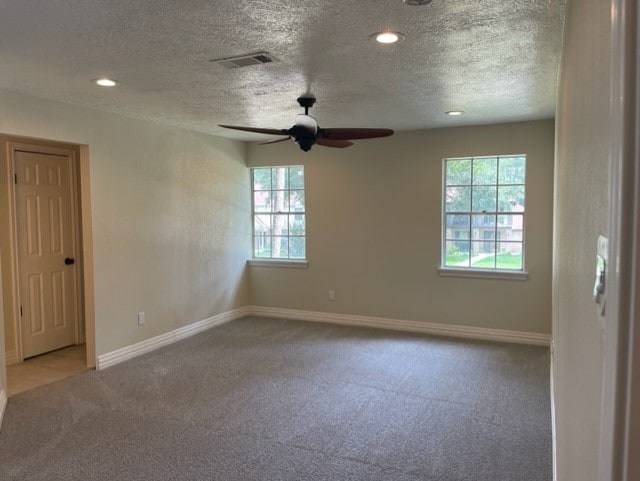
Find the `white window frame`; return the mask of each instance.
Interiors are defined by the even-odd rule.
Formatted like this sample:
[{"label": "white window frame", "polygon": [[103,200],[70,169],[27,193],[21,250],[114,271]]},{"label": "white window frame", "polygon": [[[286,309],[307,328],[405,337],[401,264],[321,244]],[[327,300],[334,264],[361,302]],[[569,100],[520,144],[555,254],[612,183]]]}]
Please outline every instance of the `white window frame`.
[{"label": "white window frame", "polygon": [[[270,169],[273,173],[273,169],[284,168],[288,169],[295,168],[301,168],[304,176],[305,167],[299,163],[294,165],[262,166],[250,167],[250,187],[251,203],[252,243],[251,241],[252,255],[248,263],[253,266],[266,267],[283,267],[304,268],[308,267],[307,252],[306,211],[306,179],[303,183],[302,189],[290,189],[290,184],[286,187],[285,191],[296,190],[302,190],[305,196],[304,211],[294,213],[303,215],[305,220],[305,232],[303,236],[292,236],[288,233],[282,237],[304,237],[305,247],[305,258],[291,257],[256,257],[256,239],[255,224],[257,215],[272,215],[277,214],[273,211],[265,212],[257,212],[255,205],[255,194],[254,171],[257,169]],[[273,192],[273,185],[266,191]]]},{"label": "white window frame", "polygon": [[[499,155],[452,157],[444,158],[442,162],[441,225],[441,246],[440,265],[437,272],[442,276],[525,280],[529,277],[526,270],[525,257],[526,248],[525,244],[526,218],[526,168],[527,158],[526,154],[501,154]],[[522,240],[513,242],[521,244],[522,260],[521,269],[507,269],[495,267],[483,268],[468,266],[449,266],[445,265],[447,246],[447,242],[453,239],[447,239],[447,212],[446,202],[447,190],[447,161],[462,160],[472,160],[470,184],[461,184],[460,186],[470,187],[471,203],[473,199],[473,161],[484,159],[498,159],[498,167],[500,158],[508,158],[511,157],[523,157],[525,161],[525,176],[523,184],[499,184],[499,169],[496,173],[495,184],[482,184],[496,187],[496,198],[498,194],[498,186],[511,185],[523,186],[525,193],[525,204],[522,214]],[[487,215],[496,217],[494,238],[488,241],[496,245],[500,243],[497,233],[498,229],[497,219],[499,215],[507,215],[511,213],[499,211],[497,199],[496,200],[496,212],[480,212]],[[469,245],[470,255],[473,239],[472,233],[473,227],[472,216],[480,213],[472,209],[468,212],[454,212],[456,214],[469,216],[469,235],[466,241]],[[475,242],[482,242],[482,239],[476,239]]]}]

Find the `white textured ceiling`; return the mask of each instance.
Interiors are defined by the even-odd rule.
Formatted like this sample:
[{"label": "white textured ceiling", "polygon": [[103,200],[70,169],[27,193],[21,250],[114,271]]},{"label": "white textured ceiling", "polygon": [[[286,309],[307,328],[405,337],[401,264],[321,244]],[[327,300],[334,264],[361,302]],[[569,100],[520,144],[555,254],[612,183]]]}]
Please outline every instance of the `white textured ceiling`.
[{"label": "white textured ceiling", "polygon": [[[288,129],[299,111],[295,98],[308,91],[319,99],[311,112],[322,127],[384,127],[402,130],[547,118],[553,117],[565,5],[563,0],[435,0],[425,6],[410,6],[399,0],[0,0],[0,88],[208,133],[245,140],[265,139],[261,136],[217,128],[218,123]],[[279,62],[230,70],[209,60],[261,51],[270,52]],[[369,39],[372,33],[386,29],[402,32],[406,39],[394,45],[381,46]],[[90,80],[104,76],[119,80],[119,86],[109,89],[96,87]],[[453,118],[442,113],[449,110],[465,110],[465,116]]]}]

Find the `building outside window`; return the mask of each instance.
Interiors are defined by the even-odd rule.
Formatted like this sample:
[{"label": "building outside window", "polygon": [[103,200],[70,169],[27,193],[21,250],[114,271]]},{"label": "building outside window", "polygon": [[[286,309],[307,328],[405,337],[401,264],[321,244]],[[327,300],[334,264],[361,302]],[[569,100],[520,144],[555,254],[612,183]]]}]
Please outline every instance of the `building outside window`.
[{"label": "building outside window", "polygon": [[253,257],[257,259],[292,259],[301,260],[306,258],[305,216],[304,173],[304,166],[251,168],[252,186],[253,247]]},{"label": "building outside window", "polygon": [[522,155],[458,158],[443,159],[443,218],[442,267],[455,269],[504,270],[524,271],[525,184],[526,156]]}]

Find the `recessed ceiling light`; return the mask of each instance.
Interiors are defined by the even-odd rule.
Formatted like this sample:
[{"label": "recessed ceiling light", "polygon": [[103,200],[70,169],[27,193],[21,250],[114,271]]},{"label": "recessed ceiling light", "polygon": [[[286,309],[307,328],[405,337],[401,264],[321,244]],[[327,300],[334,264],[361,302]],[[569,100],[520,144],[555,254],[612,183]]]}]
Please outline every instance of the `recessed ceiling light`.
[{"label": "recessed ceiling light", "polygon": [[463,112],[465,111],[453,110],[452,111],[448,111],[444,113],[450,116],[459,116],[465,113]]},{"label": "recessed ceiling light", "polygon": [[380,32],[371,35],[371,38],[375,39],[377,42],[385,44],[391,44],[403,39],[404,35],[398,32],[388,31]]},{"label": "recessed ceiling light", "polygon": [[116,85],[116,81],[113,80],[108,78],[100,78],[93,81],[97,84],[97,85],[105,87],[112,87]]}]

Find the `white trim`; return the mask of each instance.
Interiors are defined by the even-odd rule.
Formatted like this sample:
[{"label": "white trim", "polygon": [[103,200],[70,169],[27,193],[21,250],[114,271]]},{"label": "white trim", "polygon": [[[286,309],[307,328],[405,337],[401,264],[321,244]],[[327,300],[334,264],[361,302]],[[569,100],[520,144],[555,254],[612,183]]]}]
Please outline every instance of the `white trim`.
[{"label": "white trim", "polygon": [[492,279],[515,280],[523,281],[528,279],[528,272],[524,271],[489,270],[483,269],[471,269],[461,268],[441,267],[437,269],[439,275],[445,277],[458,277],[479,278]]},{"label": "white trim", "polygon": [[552,441],[552,481],[558,481],[557,468],[557,437],[556,414],[556,406],[555,402],[556,400],[554,382],[554,362],[555,364],[554,351],[555,345],[552,337],[550,344],[550,397],[551,419]]},{"label": "white trim", "polygon": [[546,334],[466,326],[461,326],[345,314],[338,314],[268,307],[246,306],[234,310],[228,311],[137,343],[97,356],[96,370],[101,370],[150,352],[230,321],[252,315],[263,317],[270,317],[356,326],[422,333],[443,336],[535,345],[550,346],[550,336]]},{"label": "white trim", "polygon": [[636,328],[640,325],[636,302],[640,299],[637,290],[638,261],[637,238],[640,234],[640,223],[638,216],[640,205],[640,181],[638,177],[640,166],[638,159],[640,139],[640,90],[638,86],[640,59],[637,30],[640,20],[636,0],[611,0],[611,49],[610,78],[611,82],[609,132],[609,267],[606,277],[606,302],[603,380],[600,432],[600,449],[598,481],[628,481],[640,479],[640,468],[637,453],[640,442],[637,435],[633,435],[632,423],[640,418],[640,394],[631,390],[640,389],[637,380],[639,364]]},{"label": "white trim", "polygon": [[225,312],[211,317],[154,337],[98,356],[97,355],[96,370],[101,370],[112,366],[173,343],[227,322],[246,316],[250,314],[250,309],[246,307],[242,307],[234,310]]},{"label": "white trim", "polygon": [[346,314],[339,314],[268,307],[251,306],[249,309],[251,314],[264,317],[272,317],[297,320],[367,327],[429,334],[443,336],[535,345],[550,346],[550,335],[546,334],[477,327],[441,324],[425,322],[374,317]]},{"label": "white trim", "polygon": [[11,366],[19,363],[20,361],[18,357],[17,351],[14,349],[10,350],[5,351],[5,358],[6,366]]},{"label": "white trim", "polygon": [[308,268],[308,260],[300,260],[278,259],[251,259],[247,261],[248,265],[252,266],[265,267],[273,267],[296,268]]},{"label": "white trim", "polygon": [[0,429],[1,431],[4,413],[8,402],[8,398],[5,390],[4,389],[0,389]]}]

